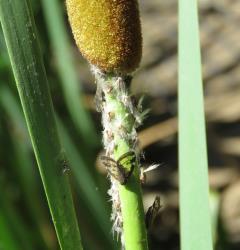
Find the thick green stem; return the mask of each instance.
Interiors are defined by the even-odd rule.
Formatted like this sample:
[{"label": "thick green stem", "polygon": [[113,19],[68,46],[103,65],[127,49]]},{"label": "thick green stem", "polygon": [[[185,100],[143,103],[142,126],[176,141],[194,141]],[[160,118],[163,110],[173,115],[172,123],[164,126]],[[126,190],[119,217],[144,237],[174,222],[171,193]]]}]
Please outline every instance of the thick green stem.
[{"label": "thick green stem", "polygon": [[142,196],[141,189],[139,181],[139,172],[137,168],[127,184],[123,186],[123,185],[119,186],[119,193],[121,205],[121,210],[122,214],[123,224],[124,239],[126,250],[144,250],[148,249],[147,238],[145,226],[144,214],[142,200]]},{"label": "thick green stem", "polygon": [[80,250],[82,249],[80,236],[75,213],[70,189],[67,177],[64,173],[66,166],[66,162],[57,132],[53,109],[47,79],[37,38],[36,30],[31,11],[29,0],[0,0],[0,18],[17,86],[32,142],[46,194],[52,217],[61,248],[65,250]]},{"label": "thick green stem", "polygon": [[[140,117],[139,113],[136,107],[133,106],[131,99],[125,86],[124,78],[115,76],[102,76],[97,75],[98,83],[98,87],[104,92],[104,101],[102,105],[104,133],[104,142],[107,156],[114,158],[116,162],[122,155],[133,150],[137,157],[138,153],[136,147],[137,143],[137,134],[135,128]],[[113,207],[113,213],[112,218],[114,222],[114,230],[121,233],[123,227],[122,241],[126,250],[144,250],[148,249],[147,237],[145,225],[143,204],[140,184],[138,160],[137,159],[133,173],[127,181],[126,185],[122,185],[116,180],[116,176],[111,177],[112,186],[110,192],[109,192],[112,197]]]}]

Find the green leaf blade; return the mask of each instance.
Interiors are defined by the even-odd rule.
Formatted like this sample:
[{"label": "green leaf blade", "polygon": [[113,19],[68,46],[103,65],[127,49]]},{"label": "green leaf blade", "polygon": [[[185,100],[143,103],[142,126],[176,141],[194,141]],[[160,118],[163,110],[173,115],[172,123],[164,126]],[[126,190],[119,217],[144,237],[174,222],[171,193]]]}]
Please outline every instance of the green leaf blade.
[{"label": "green leaf blade", "polygon": [[206,139],[203,96],[201,69],[201,63],[198,20],[197,9],[197,1],[180,0],[179,3],[179,160],[180,182],[180,211],[181,233],[181,250],[212,250],[212,244],[209,205],[208,168],[206,144]]},{"label": "green leaf blade", "polygon": [[0,0],[0,18],[11,62],[26,120],[43,183],[53,221],[57,234],[61,249],[70,250],[82,249],[80,236],[75,213],[73,205],[71,193],[67,178],[63,171],[64,163],[64,156],[61,145],[59,141],[49,89],[45,71],[43,64],[37,37],[36,30],[31,11],[29,0],[14,0],[8,1],[4,0]]}]

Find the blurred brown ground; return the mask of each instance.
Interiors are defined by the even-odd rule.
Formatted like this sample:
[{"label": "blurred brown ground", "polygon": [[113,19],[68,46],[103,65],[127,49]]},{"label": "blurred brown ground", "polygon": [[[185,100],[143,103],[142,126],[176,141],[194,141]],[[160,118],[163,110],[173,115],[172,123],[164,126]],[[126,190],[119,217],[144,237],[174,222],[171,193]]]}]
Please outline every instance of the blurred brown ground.
[{"label": "blurred brown ground", "polygon": [[[163,207],[150,233],[152,249],[159,249],[174,250],[179,249],[178,185],[177,176],[177,0],[140,0],[144,45],[142,63],[134,78],[132,85],[132,91],[137,94],[145,93],[145,108],[151,107],[151,111],[143,126],[140,130],[140,139],[146,153],[146,163],[159,162],[165,164],[157,170],[150,172],[147,176],[147,182],[144,188],[144,197],[146,208],[151,205],[156,194],[161,194]],[[240,0],[235,0],[199,0],[200,14],[201,42],[202,50],[203,76],[205,96],[209,162],[209,176],[211,191],[216,193],[219,200],[219,213],[221,224],[217,226],[224,229],[224,237],[229,247],[218,246],[217,249],[240,249],[240,107]],[[81,77],[85,80],[86,88],[91,89],[95,85],[89,86],[89,82],[93,82],[89,72],[88,66],[86,66],[86,75],[82,75],[83,69],[81,64]],[[219,235],[220,242],[223,236]]]}]

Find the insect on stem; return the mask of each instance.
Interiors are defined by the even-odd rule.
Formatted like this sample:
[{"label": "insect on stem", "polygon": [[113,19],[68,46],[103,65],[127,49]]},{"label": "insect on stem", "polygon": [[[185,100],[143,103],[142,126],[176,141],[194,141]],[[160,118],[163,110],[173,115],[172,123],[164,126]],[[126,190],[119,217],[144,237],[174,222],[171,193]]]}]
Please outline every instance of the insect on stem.
[{"label": "insect on stem", "polygon": [[136,162],[136,155],[134,151],[129,151],[121,156],[117,161],[110,157],[106,156],[102,156],[101,159],[108,172],[108,174],[117,180],[121,185],[125,185],[128,181],[134,169]]}]

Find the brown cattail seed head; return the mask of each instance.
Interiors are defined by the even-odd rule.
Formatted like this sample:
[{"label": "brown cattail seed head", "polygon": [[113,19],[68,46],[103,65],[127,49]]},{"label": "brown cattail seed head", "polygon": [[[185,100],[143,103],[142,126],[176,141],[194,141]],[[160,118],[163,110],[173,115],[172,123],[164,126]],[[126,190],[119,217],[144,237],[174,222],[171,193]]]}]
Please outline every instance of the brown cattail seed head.
[{"label": "brown cattail seed head", "polygon": [[140,63],[142,50],[142,42],[140,20],[137,0],[66,0],[69,19],[74,37],[79,48],[84,57],[92,64],[106,72],[125,73],[129,73],[135,70]]}]

